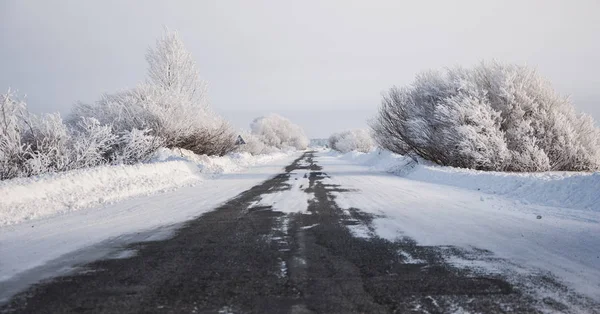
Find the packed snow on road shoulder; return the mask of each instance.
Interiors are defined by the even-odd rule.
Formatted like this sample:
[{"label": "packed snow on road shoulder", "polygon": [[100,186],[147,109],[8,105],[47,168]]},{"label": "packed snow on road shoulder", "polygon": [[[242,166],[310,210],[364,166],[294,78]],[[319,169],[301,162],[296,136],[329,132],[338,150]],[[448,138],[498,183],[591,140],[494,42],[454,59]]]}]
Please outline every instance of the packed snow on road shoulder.
[{"label": "packed snow on road shoulder", "polygon": [[600,211],[598,207],[599,175],[584,173],[559,173],[515,174],[489,173],[418,164],[397,155],[378,151],[367,154],[351,153],[342,155],[330,152],[320,154],[317,159],[329,177],[329,184],[339,184],[348,189],[356,189],[354,193],[337,193],[335,201],[342,208],[356,208],[377,216],[373,223],[377,236],[391,240],[406,237],[414,239],[419,245],[446,246],[455,246],[470,250],[474,248],[489,250],[495,259],[499,258],[508,261],[501,267],[495,264],[479,265],[491,270],[511,265],[511,271],[520,274],[523,281],[532,274],[555,277],[570,289],[600,301]]},{"label": "packed snow on road shoulder", "polygon": [[343,160],[352,161],[361,165],[367,166],[372,170],[386,172],[398,175],[408,179],[425,182],[452,186],[479,191],[484,193],[506,197],[524,204],[534,204],[567,208],[600,211],[600,172],[593,173],[587,172],[552,172],[528,173],[490,172],[439,166],[426,162],[421,161],[418,165],[409,158],[383,150],[376,150],[369,153],[350,152],[346,154],[331,153]]},{"label": "packed snow on road shoulder", "polygon": [[178,149],[173,150],[162,148],[149,163],[130,165],[104,166],[52,174],[46,174],[29,178],[19,178],[0,182],[0,226],[14,224],[78,210],[112,203],[136,196],[149,195],[199,183],[209,177],[220,174],[238,172],[253,165],[262,164],[288,155],[284,153],[254,156],[246,153],[231,154],[223,157],[198,156],[189,151]]}]

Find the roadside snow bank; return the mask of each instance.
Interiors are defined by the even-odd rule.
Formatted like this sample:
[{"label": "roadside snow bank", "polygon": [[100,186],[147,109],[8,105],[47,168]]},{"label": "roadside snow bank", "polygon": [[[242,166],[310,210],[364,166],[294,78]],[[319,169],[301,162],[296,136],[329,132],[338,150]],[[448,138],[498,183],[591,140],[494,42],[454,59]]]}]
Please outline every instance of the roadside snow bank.
[{"label": "roadside snow bank", "polygon": [[28,220],[64,213],[115,202],[132,197],[157,193],[195,184],[209,175],[237,172],[253,165],[265,163],[289,155],[287,153],[253,156],[246,153],[238,153],[220,157],[199,156],[189,151],[160,149],[150,163],[131,165],[105,166],[37,176],[0,181],[0,226],[15,224]]},{"label": "roadside snow bank", "polygon": [[[383,153],[379,156],[375,154],[349,154],[341,157],[337,154],[327,153],[317,155],[317,162],[328,176],[323,183],[337,185],[353,193],[334,192],[336,204],[342,209],[354,208],[373,215],[372,228],[377,236],[391,241],[406,237],[413,239],[421,246],[452,246],[474,253],[476,249],[487,250],[480,258],[471,259],[484,250],[461,261],[454,259],[452,263],[465,263],[474,269],[480,269],[486,273],[505,273],[511,282],[516,282],[537,295],[541,295],[540,300],[548,296],[565,304],[564,297],[570,298],[570,290],[600,301],[600,211],[522,203],[515,199],[483,193],[474,189],[456,187],[469,179],[476,181],[469,187],[474,188],[478,182],[494,184],[493,179],[506,185],[507,192],[513,179],[511,173],[505,176],[477,172],[453,173],[454,169],[416,165],[411,174],[406,170],[411,166],[404,166],[404,177],[373,170],[392,167],[398,173],[397,165],[406,165],[407,160],[397,155]],[[547,278],[565,284],[566,289],[557,296],[550,289],[553,285],[545,284]],[[424,180],[434,181],[442,176],[434,177],[438,173],[447,174],[441,184],[412,180],[410,176],[418,177],[428,173]],[[536,190],[543,190],[547,185],[530,183]],[[595,192],[592,187],[581,186],[592,197]],[[569,203],[569,200],[556,197],[551,201]],[[516,184],[512,184],[516,191],[510,195],[520,194]],[[544,174],[533,174],[533,180]],[[564,193],[569,193],[569,188],[565,185]],[[584,179],[592,175],[582,175]]]},{"label": "roadside snow bank", "polygon": [[593,210],[600,211],[600,173],[572,172],[513,173],[501,172],[489,172],[440,166],[428,164],[416,164],[409,158],[386,151],[379,150],[369,153],[350,152],[339,157],[370,167],[373,170],[397,174],[409,179],[425,182],[453,186],[511,198],[526,203],[557,207]]}]

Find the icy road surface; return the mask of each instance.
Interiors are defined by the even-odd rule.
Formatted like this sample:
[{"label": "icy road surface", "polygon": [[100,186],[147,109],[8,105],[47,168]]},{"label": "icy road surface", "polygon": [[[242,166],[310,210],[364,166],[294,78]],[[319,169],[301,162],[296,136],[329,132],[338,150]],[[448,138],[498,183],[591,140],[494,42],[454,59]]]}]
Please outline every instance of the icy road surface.
[{"label": "icy road surface", "polygon": [[[98,247],[90,247],[88,254],[105,255],[103,260],[82,262],[64,271],[64,275],[37,284],[7,301],[0,311],[22,313],[61,313],[80,312],[135,313],[143,312],[192,313],[523,313],[549,312],[598,313],[600,288],[599,229],[597,221],[569,216],[549,215],[539,219],[525,206],[518,209],[513,202],[500,198],[488,199],[483,193],[416,181],[371,170],[325,153],[307,152],[271,178],[252,186],[203,215],[189,221],[166,235],[162,229],[145,234],[145,242],[127,241],[120,246],[99,246],[110,253],[97,254]],[[187,200],[148,198],[145,204],[140,199],[138,206],[150,206],[156,210],[203,212],[206,204],[193,204],[192,187],[168,195],[188,195]],[[152,213],[139,213],[114,222],[119,226],[128,219],[152,219]],[[196,192],[223,195],[220,188],[203,190]],[[234,190],[235,183],[224,187]]]}]

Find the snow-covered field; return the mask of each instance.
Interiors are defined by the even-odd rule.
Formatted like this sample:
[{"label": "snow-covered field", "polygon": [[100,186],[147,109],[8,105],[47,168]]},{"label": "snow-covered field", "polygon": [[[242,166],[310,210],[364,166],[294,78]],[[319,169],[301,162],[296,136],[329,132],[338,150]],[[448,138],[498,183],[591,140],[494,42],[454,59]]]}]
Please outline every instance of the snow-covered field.
[{"label": "snow-covered field", "polygon": [[[452,245],[469,249],[474,247],[491,251],[495,257],[503,259],[515,267],[511,270],[522,275],[550,273],[575,291],[600,301],[600,174],[556,173],[522,174],[488,173],[434,166],[414,165],[401,156],[376,151],[368,154],[350,153],[343,155],[332,153],[322,153],[317,161],[330,176],[330,184],[339,184],[346,188],[360,190],[355,193],[338,193],[336,201],[341,208],[353,207],[386,217],[373,220],[378,236],[390,239],[406,236],[413,238],[421,245]],[[500,266],[490,264],[481,266],[493,269]]]},{"label": "snow-covered field", "polygon": [[188,220],[214,208],[226,200],[280,172],[297,157],[299,153],[282,153],[254,157],[244,154],[216,158],[162,150],[152,163],[132,166],[104,167],[25,179],[3,181],[0,186],[2,225],[0,229],[0,299],[44,277],[59,274],[75,263],[93,260],[115,251],[126,243],[132,241],[154,240],[163,235],[168,235],[175,224]]}]

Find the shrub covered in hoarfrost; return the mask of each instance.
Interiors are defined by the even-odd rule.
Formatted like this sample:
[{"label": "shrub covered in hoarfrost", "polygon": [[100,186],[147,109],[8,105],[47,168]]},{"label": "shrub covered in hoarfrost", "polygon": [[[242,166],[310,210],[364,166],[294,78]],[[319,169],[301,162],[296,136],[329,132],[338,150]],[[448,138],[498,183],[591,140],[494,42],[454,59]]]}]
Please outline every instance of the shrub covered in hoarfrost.
[{"label": "shrub covered in hoarfrost", "polygon": [[20,176],[28,176],[50,171],[58,171],[69,168],[72,163],[70,145],[70,135],[60,116],[56,114],[50,114],[42,116],[33,115],[26,111],[26,103],[18,99],[10,89],[6,94],[0,95],[0,178],[5,179]]},{"label": "shrub covered in hoarfrost", "polygon": [[160,146],[185,148],[198,154],[223,155],[235,149],[235,133],[227,122],[210,110],[206,97],[206,83],[200,80],[195,62],[175,32],[165,32],[164,36],[157,40],[156,48],[149,50],[146,56],[149,66],[147,81],[136,88],[102,96],[95,104],[76,104],[66,124],[58,114],[34,115],[27,112],[25,103],[21,101],[10,91],[0,97],[0,179],[34,175],[46,172],[54,172],[94,166],[110,163],[134,163],[146,161]]},{"label": "shrub covered in hoarfrost", "polygon": [[0,179],[7,179],[35,175],[50,172],[56,172],[96,166],[109,163],[134,163],[143,161],[150,157],[160,145],[160,140],[153,136],[147,134],[147,130],[134,129],[130,132],[114,133],[109,125],[103,125],[95,118],[83,117],[65,124],[59,114],[34,115],[27,111],[25,102],[18,100],[14,93],[10,91],[0,97]]},{"label": "shrub covered in hoarfrost", "polygon": [[243,132],[241,135],[245,142],[245,144],[239,146],[238,152],[245,152],[249,153],[253,155],[268,154],[273,153],[279,150],[278,148],[271,146],[266,145],[258,136],[256,136],[249,132]]},{"label": "shrub covered in hoarfrost", "polygon": [[1,95],[0,100],[0,179],[5,179],[15,177],[19,175],[26,164],[27,160],[26,152],[30,149],[29,145],[24,141],[24,135],[26,126],[23,119],[25,111],[25,103],[15,98],[13,93],[10,89],[8,93]]},{"label": "shrub covered in hoarfrost", "polygon": [[251,123],[251,133],[266,145],[280,149],[294,148],[297,149],[306,149],[309,143],[309,141],[301,127],[293,123],[289,120],[277,114],[271,114],[269,115],[257,118]]},{"label": "shrub covered in hoarfrost", "polygon": [[363,129],[356,129],[332,134],[329,138],[329,147],[340,152],[344,153],[352,151],[367,152],[371,151],[374,147],[374,143],[372,138],[368,131]]},{"label": "shrub covered in hoarfrost", "polygon": [[189,52],[185,48],[177,33],[173,32],[165,32],[164,36],[157,40],[156,47],[149,50],[146,56],[149,66],[146,82],[132,89],[104,95],[100,100],[93,104],[76,104],[70,119],[78,119],[82,117],[93,117],[105,125],[111,125],[114,133],[130,133],[134,130],[147,130],[146,135],[158,137],[167,147],[178,147],[188,149],[198,154],[223,155],[235,149],[235,133],[228,123],[210,109],[206,95],[206,82],[200,79],[196,63]]},{"label": "shrub covered in hoarfrost", "polygon": [[410,86],[402,88],[395,87],[385,94],[377,117],[372,123],[375,139],[379,146],[400,154],[417,155],[442,165],[485,170],[510,171],[587,171],[600,169],[600,131],[589,116],[577,113],[567,99],[557,94],[548,82],[530,68],[491,62],[468,69],[459,67],[440,72],[433,71],[421,73]]}]

